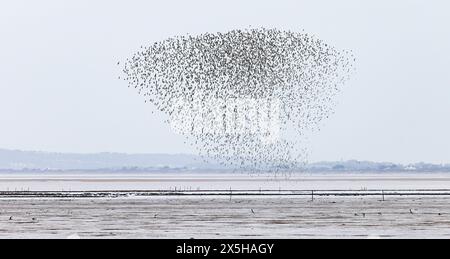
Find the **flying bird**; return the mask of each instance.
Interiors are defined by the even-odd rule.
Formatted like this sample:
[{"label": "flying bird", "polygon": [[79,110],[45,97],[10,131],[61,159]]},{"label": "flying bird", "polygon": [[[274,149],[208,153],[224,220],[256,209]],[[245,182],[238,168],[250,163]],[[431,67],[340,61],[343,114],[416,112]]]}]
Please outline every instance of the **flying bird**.
[{"label": "flying bird", "polygon": [[[144,102],[152,104],[160,112],[168,117],[167,122],[193,145],[204,158],[218,161],[224,165],[244,169],[281,171],[296,167],[304,161],[308,149],[304,144],[304,133],[313,129],[318,129],[320,122],[328,118],[335,104],[334,97],[341,91],[341,87],[349,77],[353,70],[354,57],[350,52],[338,49],[307,33],[272,29],[260,28],[258,29],[237,29],[222,33],[205,33],[197,35],[175,36],[140,48],[134,55],[126,59],[123,65],[124,80],[144,98]],[[287,132],[294,132],[295,134],[283,134]]]}]

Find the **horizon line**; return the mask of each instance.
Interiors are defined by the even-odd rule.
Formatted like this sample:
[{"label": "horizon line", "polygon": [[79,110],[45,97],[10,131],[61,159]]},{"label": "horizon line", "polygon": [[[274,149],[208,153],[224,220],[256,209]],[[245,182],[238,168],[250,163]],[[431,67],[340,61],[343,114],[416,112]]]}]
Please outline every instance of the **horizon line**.
[{"label": "horizon line", "polygon": [[[88,152],[61,151],[30,150],[28,149],[24,150],[20,149],[16,149],[0,148],[0,151],[19,152],[37,153],[48,154],[52,154],[83,155],[98,155],[103,154],[126,155],[130,156],[137,155],[164,155],[173,156],[177,155],[190,156],[201,158],[202,156],[198,154],[192,153],[181,153],[183,152],[175,153],[161,153],[139,152],[128,152],[110,151]],[[432,165],[439,165],[450,166],[450,162],[445,162],[437,163],[421,161],[403,163],[403,162],[382,161],[363,159],[353,159],[325,160],[314,160],[312,161],[306,160],[306,164],[313,164],[333,162],[335,163],[344,162],[352,162],[350,161],[359,162],[365,162],[381,164],[385,164],[406,165],[427,164]]]}]

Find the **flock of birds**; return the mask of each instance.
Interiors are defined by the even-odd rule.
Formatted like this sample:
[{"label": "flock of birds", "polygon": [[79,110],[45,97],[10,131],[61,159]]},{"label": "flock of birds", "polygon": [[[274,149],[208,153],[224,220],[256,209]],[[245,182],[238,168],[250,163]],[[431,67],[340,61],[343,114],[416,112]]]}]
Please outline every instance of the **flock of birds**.
[{"label": "flock of birds", "polygon": [[283,170],[297,166],[305,161],[306,147],[302,144],[306,132],[318,128],[320,121],[329,116],[335,103],[334,98],[353,71],[354,58],[351,52],[338,50],[309,34],[275,29],[260,28],[256,29],[233,30],[223,33],[206,33],[195,36],[190,35],[174,37],[143,47],[124,62],[122,78],[150,103],[167,116],[166,122],[171,124],[176,131],[186,136],[187,142],[195,146],[201,155],[209,160],[218,161],[225,165],[256,170]]}]

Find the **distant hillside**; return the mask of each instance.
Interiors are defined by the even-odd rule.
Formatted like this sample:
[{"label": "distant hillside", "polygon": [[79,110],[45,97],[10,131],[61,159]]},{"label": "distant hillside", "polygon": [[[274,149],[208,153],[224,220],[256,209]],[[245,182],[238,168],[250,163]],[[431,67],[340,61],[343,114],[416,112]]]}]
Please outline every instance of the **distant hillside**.
[{"label": "distant hillside", "polygon": [[400,172],[450,172],[450,164],[436,165],[438,164],[423,163],[423,162],[405,165],[385,162],[385,163],[365,161],[349,160],[350,161],[332,162],[321,162],[309,164],[306,167],[308,171],[335,172]]},{"label": "distant hillside", "polygon": [[208,165],[202,159],[194,155],[180,154],[133,154],[111,153],[80,154],[72,153],[57,153],[9,150],[0,149],[0,169],[6,169],[21,170],[28,169],[51,170],[84,170],[107,169],[138,168],[200,168]]},{"label": "distant hillside", "polygon": [[[208,162],[197,156],[186,154],[134,154],[112,153],[79,154],[75,153],[58,153],[27,151],[10,150],[0,149],[0,171],[27,171],[31,170],[46,171],[55,171],[59,170],[68,171],[74,170],[99,171],[162,171],[185,170],[226,170],[227,168],[211,161]],[[390,163],[379,163],[375,162],[350,160],[351,161],[331,162],[321,162],[308,164],[297,169],[314,172],[424,172],[450,172],[450,165],[440,165],[421,163],[406,165]]]}]

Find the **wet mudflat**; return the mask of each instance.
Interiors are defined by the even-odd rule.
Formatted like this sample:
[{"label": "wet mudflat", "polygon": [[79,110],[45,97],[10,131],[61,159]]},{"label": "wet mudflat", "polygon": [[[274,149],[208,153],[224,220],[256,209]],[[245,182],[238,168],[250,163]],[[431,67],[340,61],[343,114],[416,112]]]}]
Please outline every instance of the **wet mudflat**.
[{"label": "wet mudflat", "polygon": [[405,238],[450,238],[450,196],[389,196],[383,201],[379,196],[332,196],[316,197],[313,201],[308,196],[227,196],[168,196],[113,198],[0,198],[0,238],[226,238]]}]

